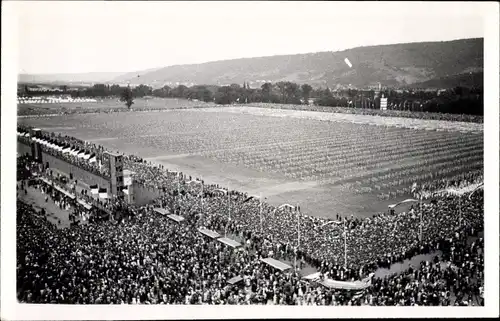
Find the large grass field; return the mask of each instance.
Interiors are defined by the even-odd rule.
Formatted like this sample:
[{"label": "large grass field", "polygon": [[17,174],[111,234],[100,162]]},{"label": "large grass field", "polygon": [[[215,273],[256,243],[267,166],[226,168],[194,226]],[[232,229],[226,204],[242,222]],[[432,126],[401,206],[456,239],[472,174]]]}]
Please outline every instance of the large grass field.
[{"label": "large grass field", "polygon": [[[18,104],[17,108],[19,116],[36,115],[47,115],[65,113],[89,113],[100,112],[123,111],[127,111],[127,108],[124,103],[119,101],[119,99],[98,99],[97,102],[74,102],[52,103],[30,103]],[[198,101],[191,101],[183,99],[167,98],[151,98],[147,99],[143,98],[135,98],[132,107],[133,110],[166,109],[192,108],[200,106],[205,106],[214,105]]]},{"label": "large grass field", "polygon": [[408,196],[412,182],[425,182],[473,171],[483,171],[483,143],[482,124],[469,124],[441,121],[319,113],[303,111],[283,111],[246,107],[222,107],[202,109],[173,109],[159,112],[67,115],[37,118],[19,118],[20,122],[98,143],[111,150],[135,154],[172,169],[227,187],[266,197],[270,203],[277,205],[284,203],[299,204],[304,214],[332,217],[337,213],[344,215],[366,216],[387,210],[387,206]]}]

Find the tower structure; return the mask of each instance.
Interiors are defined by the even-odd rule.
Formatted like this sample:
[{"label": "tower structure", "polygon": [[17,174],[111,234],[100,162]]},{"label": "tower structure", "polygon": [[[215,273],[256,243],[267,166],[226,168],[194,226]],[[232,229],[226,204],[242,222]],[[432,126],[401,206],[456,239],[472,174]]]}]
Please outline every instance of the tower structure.
[{"label": "tower structure", "polygon": [[110,180],[111,194],[117,197],[123,197],[124,180],[123,171],[123,155],[107,152],[106,153],[108,157],[110,176]]}]

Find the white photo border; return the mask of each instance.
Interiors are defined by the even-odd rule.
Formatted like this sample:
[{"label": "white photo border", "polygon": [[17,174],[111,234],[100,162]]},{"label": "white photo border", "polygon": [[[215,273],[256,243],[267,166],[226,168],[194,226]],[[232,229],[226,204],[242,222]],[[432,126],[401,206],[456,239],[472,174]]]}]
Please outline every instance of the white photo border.
[{"label": "white photo border", "polygon": [[16,146],[14,142],[16,123],[17,57],[19,19],[19,1],[2,3],[1,114],[1,254],[1,318],[9,320],[27,319],[32,320],[75,320],[80,319],[95,320],[114,319],[112,320],[155,319],[292,318],[412,317],[498,317],[499,311],[499,250],[499,101],[499,5],[495,2],[438,2],[420,3],[385,2],[341,3],[337,4],[371,15],[386,12],[397,12],[410,15],[415,6],[426,6],[430,14],[443,14],[443,25],[449,12],[460,13],[466,15],[477,14],[484,18],[484,79],[485,97],[484,120],[485,221],[485,307],[355,307],[263,306],[175,306],[117,305],[113,306],[95,305],[43,305],[19,304],[16,299],[15,212],[16,192],[15,188]]}]

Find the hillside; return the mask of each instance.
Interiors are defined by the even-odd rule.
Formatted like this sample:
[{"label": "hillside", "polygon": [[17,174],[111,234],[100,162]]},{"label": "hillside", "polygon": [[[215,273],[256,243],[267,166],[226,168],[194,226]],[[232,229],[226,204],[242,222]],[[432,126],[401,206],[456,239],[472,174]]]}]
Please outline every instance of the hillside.
[{"label": "hillside", "polygon": [[432,79],[424,82],[413,84],[414,87],[425,88],[452,88],[457,86],[470,87],[476,86],[477,87],[483,87],[483,72],[472,72],[470,73],[465,73],[444,77]]},{"label": "hillside", "polygon": [[132,79],[138,78],[139,84],[144,83],[139,81],[143,80],[139,77],[143,77],[146,74],[156,71],[160,69],[163,69],[163,67],[160,67],[156,68],[149,68],[151,69],[137,71],[125,73],[115,78],[107,80],[112,82],[123,83],[129,81]]},{"label": "hillside", "polygon": [[[227,84],[249,82],[252,87],[259,87],[265,82],[291,81],[298,83],[307,83],[317,87],[327,85],[332,88],[338,85],[345,86],[351,85],[355,87],[376,86],[379,82],[383,85],[394,87],[403,87],[409,84],[422,84],[427,88],[442,83],[447,87],[457,86],[466,81],[470,73],[477,74],[483,72],[483,38],[477,38],[440,42],[411,43],[361,47],[335,52],[326,52],[237,59],[187,65],[178,65],[132,72],[116,73],[59,74],[47,75],[19,75],[19,83],[51,83],[102,82],[145,84],[160,87],[166,84],[173,86],[177,83],[223,85]],[[472,83],[477,86],[482,82],[482,77],[472,77]],[[354,66],[350,69],[343,61],[347,56]]]},{"label": "hillside", "polygon": [[[440,42],[410,43],[355,48],[337,52],[325,52],[252,58],[218,61],[200,64],[171,66],[144,73],[139,77],[135,74],[127,80],[136,83],[154,84],[172,82],[204,84],[224,84],[249,82],[260,87],[261,81],[290,81],[324,86],[347,85],[359,86],[376,85],[379,81],[382,85],[401,86],[471,72],[481,72],[483,68],[483,38]],[[352,63],[354,68],[349,68],[343,61],[346,56]],[[123,76],[120,81],[125,80]]]}]

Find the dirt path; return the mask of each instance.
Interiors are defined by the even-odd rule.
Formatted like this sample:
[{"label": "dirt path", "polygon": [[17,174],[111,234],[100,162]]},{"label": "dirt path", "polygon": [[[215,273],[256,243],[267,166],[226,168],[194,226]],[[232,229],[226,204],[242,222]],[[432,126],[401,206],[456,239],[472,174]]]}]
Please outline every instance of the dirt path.
[{"label": "dirt path", "polygon": [[50,198],[46,203],[45,200],[45,195],[41,193],[41,191],[32,187],[27,187],[27,194],[20,190],[18,194],[20,199],[29,204],[33,205],[34,208],[38,210],[45,209],[47,219],[53,223],[60,228],[65,228],[70,226],[69,211],[63,210],[58,207]]}]

